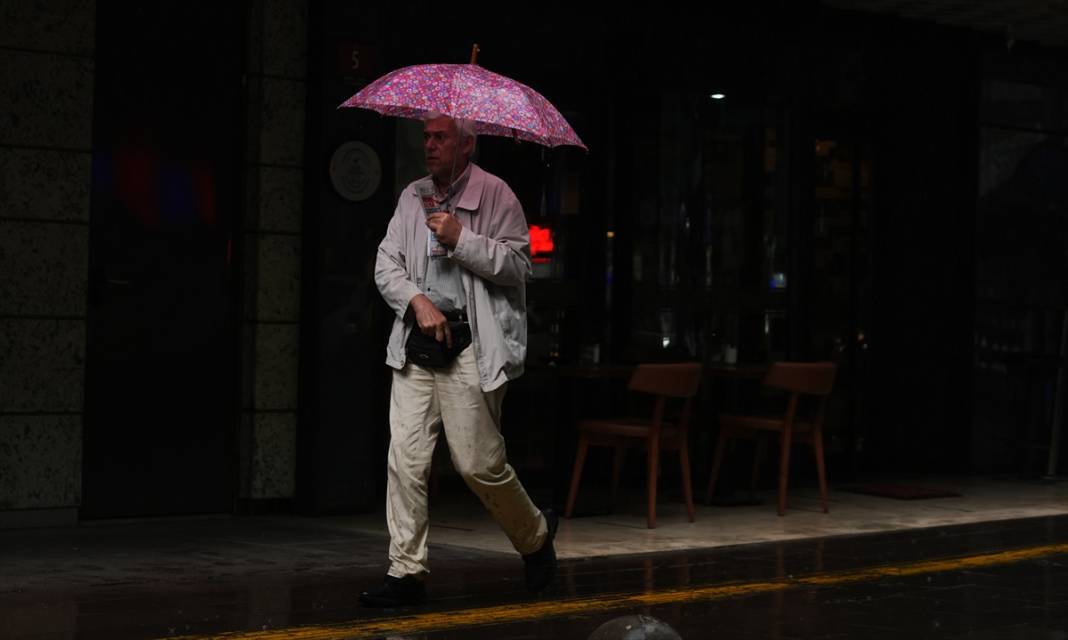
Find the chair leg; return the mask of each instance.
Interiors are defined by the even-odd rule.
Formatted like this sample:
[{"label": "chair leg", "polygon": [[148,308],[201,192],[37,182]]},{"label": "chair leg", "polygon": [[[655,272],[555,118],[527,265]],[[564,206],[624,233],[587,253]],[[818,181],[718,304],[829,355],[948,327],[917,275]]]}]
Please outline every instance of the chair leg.
[{"label": "chair leg", "polygon": [[778,515],[782,517],[785,513],[790,458],[791,438],[791,434],[788,429],[782,433],[781,446],[779,481]]},{"label": "chair leg", "polygon": [[660,438],[649,438],[647,448],[648,448],[647,479],[647,524],[650,529],[655,528],[656,524],[656,500]]},{"label": "chair leg", "polygon": [[612,511],[617,503],[618,486],[620,480],[622,467],[625,460],[625,456],[626,448],[621,444],[616,446],[614,450],[610,506]]},{"label": "chair leg", "polygon": [[718,439],[714,455],[712,469],[706,495],[706,504],[711,503],[721,467],[728,441],[726,433],[721,430]]},{"label": "chair leg", "polygon": [[812,434],[813,439],[812,443],[815,454],[818,475],[820,494],[820,499],[823,513],[828,513],[827,487],[824,460],[824,455],[821,430],[817,429]]},{"label": "chair leg", "polygon": [[571,481],[568,497],[565,509],[565,518],[570,518],[572,514],[574,505],[577,495],[578,488],[588,448],[588,440],[586,434],[581,434],[578,443]]},{"label": "chair leg", "polygon": [[695,522],[695,512],[691,479],[691,472],[688,451],[688,443],[684,440],[679,443],[679,456],[682,480],[682,487],[683,493],[686,503],[689,522]]}]

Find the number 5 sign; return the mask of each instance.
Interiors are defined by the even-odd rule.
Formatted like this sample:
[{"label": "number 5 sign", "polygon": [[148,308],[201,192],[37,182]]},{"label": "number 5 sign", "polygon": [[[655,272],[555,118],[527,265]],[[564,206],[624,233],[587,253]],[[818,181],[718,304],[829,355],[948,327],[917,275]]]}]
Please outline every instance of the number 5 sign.
[{"label": "number 5 sign", "polygon": [[377,77],[377,57],[375,48],[350,42],[341,42],[338,46],[338,65],[337,69],[340,79],[346,84],[365,84],[373,77]]}]

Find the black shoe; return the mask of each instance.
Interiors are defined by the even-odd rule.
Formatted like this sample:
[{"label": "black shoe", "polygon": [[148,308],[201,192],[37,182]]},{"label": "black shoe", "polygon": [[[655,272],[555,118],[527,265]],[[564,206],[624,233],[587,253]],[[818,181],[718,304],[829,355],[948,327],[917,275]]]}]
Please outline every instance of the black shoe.
[{"label": "black shoe", "polygon": [[538,550],[532,553],[524,555],[526,586],[528,590],[536,592],[543,590],[552,582],[555,576],[557,565],[557,560],[553,542],[559,522],[559,515],[553,509],[546,509],[542,512],[546,521],[548,532],[542,547]]},{"label": "black shoe", "polygon": [[359,600],[366,606],[373,607],[396,607],[419,604],[423,602],[426,597],[424,581],[413,575],[407,575],[402,578],[397,578],[387,574],[383,584],[379,587],[362,592],[359,596]]}]

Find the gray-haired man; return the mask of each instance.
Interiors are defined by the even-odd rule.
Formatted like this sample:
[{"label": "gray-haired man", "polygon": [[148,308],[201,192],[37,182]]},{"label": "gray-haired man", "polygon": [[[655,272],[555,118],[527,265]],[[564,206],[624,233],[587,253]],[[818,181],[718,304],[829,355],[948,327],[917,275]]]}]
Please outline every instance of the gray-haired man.
[{"label": "gray-haired man", "polygon": [[[427,573],[427,483],[433,451],[439,431],[444,426],[454,466],[497,521],[525,562],[527,588],[538,592],[554,578],[556,562],[553,540],[558,520],[554,512],[535,507],[506,459],[504,440],[500,433],[501,404],[508,381],[523,374],[526,345],[525,283],[531,271],[528,227],[519,201],[504,182],[470,162],[476,141],[469,123],[438,115],[424,123],[424,153],[429,176],[410,184],[401,195],[376,259],[375,281],[383,297],[396,314],[387,349],[387,364],[393,368],[390,416],[391,441],[388,455],[387,522],[390,533],[390,566],[383,586],[361,593],[360,600],[370,606],[395,606],[418,603],[425,598],[424,578]],[[418,331],[451,348],[453,339],[450,321],[457,330],[470,331],[471,343],[446,366],[429,367],[414,363],[405,350],[410,331]],[[437,212],[426,215],[420,189],[430,194]]]}]

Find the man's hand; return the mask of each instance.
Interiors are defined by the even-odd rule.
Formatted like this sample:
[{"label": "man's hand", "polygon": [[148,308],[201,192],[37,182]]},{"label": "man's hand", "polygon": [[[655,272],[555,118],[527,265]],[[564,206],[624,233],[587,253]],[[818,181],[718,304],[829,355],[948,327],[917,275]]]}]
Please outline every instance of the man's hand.
[{"label": "man's hand", "polygon": [[450,350],[452,346],[451,334],[447,320],[426,295],[418,294],[410,301],[409,305],[415,316],[416,323],[420,331],[427,336],[432,336],[438,342],[444,341]]},{"label": "man's hand", "polygon": [[426,224],[430,231],[435,234],[440,243],[450,249],[454,249],[459,240],[462,228],[456,217],[447,213],[443,212],[432,214],[426,218]]}]

